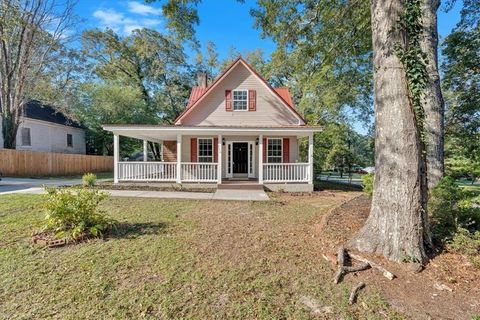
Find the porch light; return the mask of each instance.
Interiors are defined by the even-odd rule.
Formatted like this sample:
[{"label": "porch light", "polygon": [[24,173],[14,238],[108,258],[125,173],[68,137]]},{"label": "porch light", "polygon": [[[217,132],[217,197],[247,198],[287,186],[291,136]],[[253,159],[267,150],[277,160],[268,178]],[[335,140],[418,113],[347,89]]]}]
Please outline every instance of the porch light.
[{"label": "porch light", "polygon": [[222,145],[225,145],[225,138],[222,138]]},{"label": "porch light", "polygon": [[257,136],[256,140],[256,144],[258,147],[259,142],[259,138]]}]

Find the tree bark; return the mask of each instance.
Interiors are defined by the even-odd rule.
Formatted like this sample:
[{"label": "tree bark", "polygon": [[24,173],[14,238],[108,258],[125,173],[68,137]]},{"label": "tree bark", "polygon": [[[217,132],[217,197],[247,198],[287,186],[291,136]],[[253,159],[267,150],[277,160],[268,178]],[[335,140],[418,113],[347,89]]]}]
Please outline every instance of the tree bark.
[{"label": "tree bark", "polygon": [[425,209],[427,192],[425,158],[422,154],[422,146],[419,132],[408,94],[404,67],[394,51],[395,44],[405,45],[406,35],[398,26],[399,17],[404,11],[405,0],[372,0],[371,5],[373,51],[376,137],[375,142],[375,170],[374,188],[371,212],[364,226],[350,243],[352,247],[364,252],[379,253],[394,261],[401,261],[405,259],[422,262],[426,261],[425,244],[429,242],[427,217]]},{"label": "tree bark", "polygon": [[438,69],[438,58],[437,54],[438,44],[437,17],[437,11],[440,4],[440,0],[422,0],[422,4],[424,35],[421,40],[421,45],[422,51],[427,55],[427,64],[428,80],[423,101],[425,113],[425,125],[428,132],[427,141],[427,169],[428,187],[433,188],[440,180],[443,176],[444,172],[444,102],[440,85],[440,79]]}]

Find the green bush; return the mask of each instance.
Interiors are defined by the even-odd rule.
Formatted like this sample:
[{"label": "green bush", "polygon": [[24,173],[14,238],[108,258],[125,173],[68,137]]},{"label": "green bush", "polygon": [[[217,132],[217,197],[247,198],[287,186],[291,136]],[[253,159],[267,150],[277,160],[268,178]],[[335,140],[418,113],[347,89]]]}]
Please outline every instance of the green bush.
[{"label": "green bush", "polygon": [[470,261],[476,268],[480,268],[480,230],[473,233],[470,232],[466,229],[460,228],[452,239],[452,240],[448,242],[447,246],[449,250],[462,254],[467,256]]},{"label": "green bush", "polygon": [[434,226],[433,230],[434,234],[443,239],[444,238],[455,233],[459,226],[459,216],[460,214],[458,204],[464,197],[464,194],[460,187],[456,184],[454,179],[450,177],[444,177],[437,185],[437,186],[432,189],[428,205],[428,209],[432,217]]},{"label": "green bush", "polygon": [[362,180],[363,190],[368,196],[372,196],[373,194],[373,193],[374,173],[369,173],[362,176]]},{"label": "green bush", "polygon": [[95,185],[97,180],[97,178],[95,174],[91,173],[85,173],[82,178],[83,184],[85,186],[91,187]]},{"label": "green bush", "polygon": [[77,239],[84,237],[98,237],[116,226],[116,221],[105,216],[103,211],[98,208],[99,203],[108,197],[107,193],[92,189],[58,188],[47,188],[46,199],[44,203],[44,207],[46,211],[46,223],[44,227],[45,231],[53,232],[57,238],[68,237],[66,238]]},{"label": "green bush", "polygon": [[458,186],[453,178],[449,177],[444,177],[436,187],[432,189],[428,205],[428,209],[432,219],[433,230],[433,234],[436,239],[444,244],[450,250],[467,256],[474,266],[480,269],[480,196],[475,197],[471,192],[464,190]]}]

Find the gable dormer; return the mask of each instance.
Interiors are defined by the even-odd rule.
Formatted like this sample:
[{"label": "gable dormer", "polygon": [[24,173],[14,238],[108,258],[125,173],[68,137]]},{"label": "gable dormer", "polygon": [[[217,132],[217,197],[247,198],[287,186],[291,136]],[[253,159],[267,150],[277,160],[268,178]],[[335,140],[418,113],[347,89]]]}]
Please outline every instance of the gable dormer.
[{"label": "gable dormer", "polygon": [[273,88],[240,57],[220,76],[208,87],[203,86],[193,87],[187,108],[175,121],[175,125],[192,126],[248,126],[252,127],[265,126],[271,127],[292,126],[300,126],[305,125],[305,121],[295,110],[289,93],[286,88]]}]

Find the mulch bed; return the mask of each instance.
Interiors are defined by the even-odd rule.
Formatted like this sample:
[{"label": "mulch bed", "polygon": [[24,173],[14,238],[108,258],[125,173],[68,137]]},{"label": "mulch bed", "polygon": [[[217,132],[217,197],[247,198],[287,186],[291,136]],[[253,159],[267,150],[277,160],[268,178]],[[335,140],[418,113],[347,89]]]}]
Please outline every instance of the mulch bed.
[{"label": "mulch bed", "polygon": [[[380,256],[375,255],[361,254],[371,260],[383,266],[395,274],[397,278],[391,281],[372,269],[345,276],[355,283],[359,281],[365,282],[367,287],[377,288],[392,306],[400,312],[419,319],[470,319],[475,315],[480,315],[480,271],[468,263],[467,259],[458,254],[443,251],[432,254],[431,259],[423,271],[419,273],[408,264],[391,262]],[[315,227],[315,232],[320,238],[322,250],[325,254],[325,258],[332,261],[339,246],[343,245],[362,227],[370,211],[371,199],[362,195],[351,200],[336,208]]]}]

